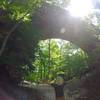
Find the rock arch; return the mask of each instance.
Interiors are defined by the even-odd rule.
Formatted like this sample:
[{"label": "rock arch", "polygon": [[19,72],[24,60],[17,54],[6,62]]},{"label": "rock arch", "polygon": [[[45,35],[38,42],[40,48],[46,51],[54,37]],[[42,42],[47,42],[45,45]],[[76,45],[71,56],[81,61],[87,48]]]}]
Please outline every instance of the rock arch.
[{"label": "rock arch", "polygon": [[39,37],[40,39],[55,38],[59,38],[70,41],[71,42],[77,45],[81,48],[86,52],[87,52],[88,55],[92,55],[94,50],[98,47],[99,47],[100,39],[99,40],[98,36],[99,38],[98,31],[93,28],[94,27],[90,25],[83,21],[78,18],[71,17],[68,12],[64,9],[59,7],[48,4],[44,4],[37,12],[33,17],[33,27],[38,28],[40,31],[41,29],[41,36]]},{"label": "rock arch", "polygon": [[[68,11],[67,11],[62,8],[52,5],[48,4],[44,4],[37,12],[33,17],[32,22],[33,20],[33,27],[38,28],[40,31],[41,29],[41,36],[37,37],[40,39],[55,38],[59,38],[70,41],[71,42],[77,45],[81,48],[87,53],[89,57],[89,61],[88,64],[91,70],[90,74],[91,73],[94,73],[89,75],[91,76],[89,76],[84,84],[86,84],[85,83],[89,85],[86,85],[87,93],[86,91],[87,94],[85,95],[87,98],[83,100],[91,100],[91,97],[93,97],[92,100],[98,100],[100,95],[98,91],[100,90],[99,84],[100,82],[100,80],[96,78],[97,76],[100,77],[99,70],[100,72],[100,41],[98,33],[98,31],[94,29],[94,27],[81,20],[77,18],[74,18],[69,15]],[[91,83],[92,84],[88,84],[87,81]],[[94,81],[98,81],[96,83],[92,82]],[[88,96],[88,94],[89,92],[91,96]],[[97,92],[94,90],[97,89]],[[88,87],[90,88],[87,89],[87,87]],[[82,98],[78,99],[81,100],[81,99]],[[91,90],[92,88],[92,92]],[[95,99],[96,98],[98,99]]]}]

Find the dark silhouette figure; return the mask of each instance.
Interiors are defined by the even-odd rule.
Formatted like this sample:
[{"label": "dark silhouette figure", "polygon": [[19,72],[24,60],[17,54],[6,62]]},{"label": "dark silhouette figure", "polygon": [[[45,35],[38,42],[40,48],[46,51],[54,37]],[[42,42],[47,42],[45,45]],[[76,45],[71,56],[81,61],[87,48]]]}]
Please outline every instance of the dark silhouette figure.
[{"label": "dark silhouette figure", "polygon": [[64,85],[65,85],[63,76],[61,74],[59,75],[58,75],[55,83],[51,84],[54,88],[55,89],[56,99],[57,100],[65,100],[64,97],[64,89],[63,91]]}]

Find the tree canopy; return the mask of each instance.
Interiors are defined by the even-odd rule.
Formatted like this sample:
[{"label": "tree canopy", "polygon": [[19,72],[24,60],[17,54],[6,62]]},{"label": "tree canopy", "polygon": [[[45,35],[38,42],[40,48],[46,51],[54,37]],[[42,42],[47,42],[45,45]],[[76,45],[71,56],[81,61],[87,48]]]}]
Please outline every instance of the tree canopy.
[{"label": "tree canopy", "polygon": [[[34,41],[33,38],[33,32],[31,21],[31,17],[35,10],[36,9],[41,6],[42,1],[40,0],[33,1],[31,0],[23,0],[25,1],[16,0],[12,1],[8,0],[1,0],[0,3],[0,37],[0,68],[1,72],[2,72],[2,68],[5,68],[4,73],[6,73],[8,72],[10,76],[11,77],[21,77],[21,76],[23,72],[23,68],[22,66],[26,65],[31,66],[32,59],[34,59],[34,55],[35,47],[37,41]],[[10,72],[14,72],[11,75],[10,74]],[[16,79],[15,79],[16,81],[18,80]],[[18,73],[17,75],[15,74]],[[7,72],[6,71],[7,69]]]}]

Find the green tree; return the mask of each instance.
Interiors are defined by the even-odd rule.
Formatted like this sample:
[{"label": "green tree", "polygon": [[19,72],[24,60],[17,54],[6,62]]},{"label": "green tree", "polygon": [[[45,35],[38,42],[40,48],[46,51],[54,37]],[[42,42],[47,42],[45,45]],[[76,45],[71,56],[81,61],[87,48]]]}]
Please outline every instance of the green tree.
[{"label": "green tree", "polygon": [[[87,62],[87,58],[88,58],[86,54],[78,47],[69,42],[62,40],[50,39],[48,40],[44,40],[39,42],[37,52],[35,53],[36,59],[35,57],[35,62],[33,62],[33,65],[37,67],[36,68],[35,71],[31,73],[27,76],[26,75],[26,80],[27,80],[34,81],[38,81],[45,82],[43,81],[47,82],[55,79],[58,74],[62,74],[63,72],[64,76],[65,74],[66,80],[72,79],[74,77],[78,77],[78,78],[82,76],[88,69]],[[33,80],[31,77],[31,80],[30,79],[31,76],[33,76]]]},{"label": "green tree", "polygon": [[[31,18],[32,14],[36,11],[37,8],[41,6],[42,2],[42,0],[35,0],[37,1],[31,0],[21,0],[23,1],[17,0],[1,0],[0,3],[0,70],[1,74],[4,73],[5,73],[6,78],[5,79],[11,80],[15,83],[19,82],[22,78],[23,77],[23,73],[26,73],[28,68],[28,71],[30,71],[30,69],[34,69],[34,66],[32,66],[32,62],[35,56],[34,56],[33,52],[35,52],[35,48],[38,40],[33,42],[33,36],[32,31],[34,31],[35,32],[32,27]],[[26,30],[26,31],[24,30],[25,28]],[[27,34],[28,33],[30,34]]]},{"label": "green tree", "polygon": [[59,67],[60,62],[59,55],[60,57],[59,51],[60,51],[58,46],[55,40],[51,39],[52,40],[48,39],[50,40],[40,41],[38,45],[37,52],[35,53],[36,57],[35,62],[34,61],[33,65],[36,66],[36,70],[38,70],[31,74],[37,73],[37,77],[36,77],[37,79],[35,80],[40,79],[40,81],[44,80],[44,81],[46,80],[47,81],[53,78],[56,74],[55,72],[57,68],[58,65]]},{"label": "green tree", "polygon": [[66,74],[66,78],[70,79],[74,77],[79,77],[83,75],[84,73],[85,75],[85,73],[88,69],[87,61],[88,57],[83,50],[69,42],[66,44],[64,44],[63,51],[64,49],[63,54],[63,64],[62,69]]}]

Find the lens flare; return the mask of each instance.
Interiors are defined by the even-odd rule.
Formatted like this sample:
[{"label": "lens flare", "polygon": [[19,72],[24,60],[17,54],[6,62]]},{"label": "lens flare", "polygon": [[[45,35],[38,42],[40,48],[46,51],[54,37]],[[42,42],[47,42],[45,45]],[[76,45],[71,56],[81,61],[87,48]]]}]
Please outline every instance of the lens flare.
[{"label": "lens flare", "polygon": [[77,17],[84,17],[88,15],[90,13],[91,13],[93,6],[91,0],[71,0],[70,4],[69,5],[68,9],[71,15]]}]

